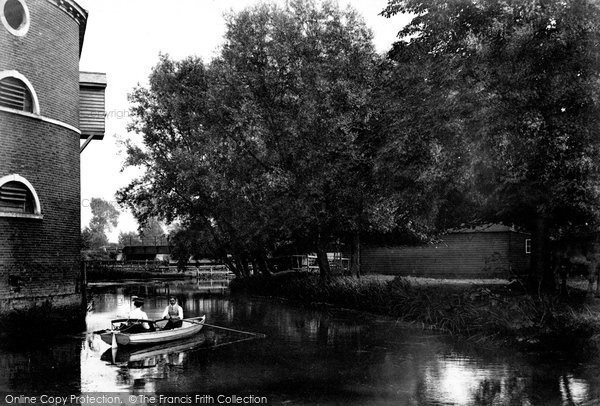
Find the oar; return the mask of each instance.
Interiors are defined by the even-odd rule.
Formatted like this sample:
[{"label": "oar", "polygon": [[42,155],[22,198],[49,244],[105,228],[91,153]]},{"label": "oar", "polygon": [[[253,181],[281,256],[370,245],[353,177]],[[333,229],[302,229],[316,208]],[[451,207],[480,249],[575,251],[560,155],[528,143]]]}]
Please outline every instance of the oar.
[{"label": "oar", "polygon": [[245,338],[237,340],[230,342],[223,343],[217,344],[203,348],[201,349],[211,349],[211,350],[217,347],[223,346],[230,345],[241,342],[251,340],[256,339],[256,337],[248,337],[246,338]]},{"label": "oar", "polygon": [[198,322],[193,319],[200,319],[204,317],[205,319],[205,316],[201,316],[199,317],[191,318],[187,319],[183,319],[183,320],[196,324],[202,324],[202,325],[220,329],[238,333],[251,335],[261,337],[266,337],[266,335],[261,333],[255,333],[227,328],[219,326],[213,325],[203,322]]},{"label": "oar", "polygon": [[207,326],[215,328],[233,332],[244,334],[246,334],[259,337],[266,337],[266,335],[261,333],[255,333],[244,331],[228,328],[223,327],[204,323],[205,326]]}]

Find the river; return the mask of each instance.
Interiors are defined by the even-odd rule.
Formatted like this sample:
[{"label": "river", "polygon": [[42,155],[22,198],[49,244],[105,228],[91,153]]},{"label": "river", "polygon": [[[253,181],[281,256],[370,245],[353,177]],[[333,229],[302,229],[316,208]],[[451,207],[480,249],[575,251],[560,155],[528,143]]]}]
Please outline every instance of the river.
[{"label": "river", "polygon": [[[391,319],[323,306],[318,310],[301,308],[276,299],[232,297],[212,289],[212,293],[190,281],[168,282],[155,281],[91,285],[89,291],[95,307],[86,317],[87,334],[64,337],[45,348],[25,351],[0,350],[0,392],[13,394],[28,393],[122,393],[119,395],[178,394],[221,395],[220,401],[231,404],[237,395],[258,404],[262,396],[273,404],[414,405],[565,405],[588,403],[600,399],[600,363],[596,357],[577,362],[546,355],[523,355],[507,349],[489,348],[463,343],[451,337],[398,323]],[[227,328],[261,334],[257,336],[206,326],[198,336],[170,348],[134,353],[118,350],[114,352],[92,332],[109,326],[111,319],[128,315],[132,294],[146,297],[144,308],[150,318],[158,318],[167,304],[167,294],[177,295],[187,317],[207,315],[206,323]],[[140,396],[136,404],[150,403]]]}]

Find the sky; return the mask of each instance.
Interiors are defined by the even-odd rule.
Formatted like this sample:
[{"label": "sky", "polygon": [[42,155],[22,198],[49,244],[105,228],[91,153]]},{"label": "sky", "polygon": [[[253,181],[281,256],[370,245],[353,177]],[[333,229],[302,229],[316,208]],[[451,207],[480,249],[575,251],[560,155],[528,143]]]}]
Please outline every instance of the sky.
[{"label": "sky", "polygon": [[[126,96],[138,85],[145,86],[152,67],[158,63],[159,54],[166,54],[177,60],[192,56],[201,57],[206,63],[216,56],[223,41],[225,26],[224,14],[241,10],[261,2],[256,0],[77,0],[89,13],[80,66],[81,71],[106,73],[108,84],[106,91],[106,132],[103,141],[92,141],[81,155],[81,213],[82,227],[88,225],[91,215],[89,203],[94,196],[113,202],[116,207],[115,192],[129,183],[138,172],[132,168],[123,169],[124,154],[123,141],[129,138],[134,140],[140,136],[126,131],[129,120],[129,105]],[[378,15],[385,6],[388,0],[337,0],[340,7],[350,5],[362,14],[368,27],[373,31],[375,47],[380,54],[386,52],[397,38],[396,34],[402,26],[408,22],[408,17],[401,15],[388,19]],[[121,208],[118,227],[109,234],[109,240],[116,242],[120,232],[137,230],[137,222],[127,210]]]}]

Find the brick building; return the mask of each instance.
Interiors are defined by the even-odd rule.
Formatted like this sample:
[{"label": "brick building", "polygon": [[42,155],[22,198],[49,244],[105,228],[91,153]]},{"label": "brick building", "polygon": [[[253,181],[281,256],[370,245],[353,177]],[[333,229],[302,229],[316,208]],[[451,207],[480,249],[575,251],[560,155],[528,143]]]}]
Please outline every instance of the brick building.
[{"label": "brick building", "polygon": [[372,273],[439,278],[509,278],[526,273],[529,269],[531,245],[530,235],[507,226],[496,224],[489,224],[477,227],[450,230],[435,244],[419,246],[366,246],[361,249],[361,270],[366,273]]},{"label": "brick building", "polygon": [[77,306],[81,300],[77,283],[80,273],[80,139],[101,139],[104,134],[104,102],[105,74],[79,73],[79,63],[88,13],[72,0],[0,0],[0,313],[46,304],[56,307]]}]

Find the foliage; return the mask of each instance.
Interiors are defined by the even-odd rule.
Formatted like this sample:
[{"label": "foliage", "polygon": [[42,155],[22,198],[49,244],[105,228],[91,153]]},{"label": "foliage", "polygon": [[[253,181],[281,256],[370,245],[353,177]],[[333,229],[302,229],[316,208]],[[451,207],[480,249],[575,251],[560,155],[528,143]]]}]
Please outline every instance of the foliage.
[{"label": "foliage", "polygon": [[164,237],[165,233],[162,225],[160,221],[155,218],[150,218],[140,227],[139,232],[139,236],[144,240],[158,240]]},{"label": "foliage", "polygon": [[140,245],[142,244],[142,240],[141,240],[138,232],[132,231],[128,231],[130,232],[121,232],[119,233],[118,242],[119,247],[122,247],[132,245]]},{"label": "foliage", "polygon": [[119,211],[115,208],[113,204],[100,198],[92,198],[90,204],[92,215],[89,225],[82,230],[82,249],[98,249],[109,244],[106,233],[118,224]]},{"label": "foliage", "polygon": [[138,88],[132,95],[134,122],[131,129],[143,135],[144,148],[129,144],[127,164],[144,166],[147,174],[119,192],[119,201],[129,204],[140,221],[153,215],[171,221],[179,218],[186,229],[211,240],[207,245],[234,256],[224,258],[239,275],[249,273],[246,265],[250,260],[266,270],[265,257],[285,246],[317,252],[323,273],[329,272],[325,254],[328,244],[360,227],[368,182],[361,144],[367,131],[371,108],[369,96],[376,58],[369,31],[354,10],[341,10],[329,2],[318,7],[306,1],[292,1],[284,8],[274,5],[263,5],[228,16],[225,43],[219,56],[208,65],[195,58],[174,62],[164,55],[151,75],[149,88]]},{"label": "foliage", "polygon": [[208,64],[192,57],[178,62],[163,55],[153,71],[147,88],[138,87],[131,96],[133,121],[130,129],[142,136],[142,144],[129,143],[127,164],[145,168],[145,174],[118,192],[118,201],[129,206],[142,224],[152,218],[181,222],[182,228],[176,234],[178,258],[185,260],[195,252],[208,252],[223,259],[238,276],[250,276],[250,262],[255,272],[270,273],[268,258],[282,252],[317,252],[322,277],[330,274],[325,252],[333,245],[350,241],[358,247],[361,233],[404,235],[408,241],[423,240],[440,231],[467,222],[506,222],[534,231],[534,263],[536,281],[553,285],[547,261],[548,238],[570,228],[592,227],[598,223],[600,124],[598,100],[600,21],[598,6],[590,0],[538,0],[527,3],[517,0],[391,0],[383,14],[412,13],[415,19],[399,32],[401,37],[385,61],[374,52],[371,34],[354,10],[341,10],[330,2],[316,5],[307,0],[294,0],[283,6],[264,4],[228,16],[225,42],[218,56]]},{"label": "foliage", "polygon": [[[534,231],[536,248],[533,260],[539,277],[550,286],[554,278],[540,274],[547,268],[547,238],[565,228],[597,225],[599,217],[598,205],[600,108],[598,96],[600,67],[600,11],[596,2],[584,0],[522,2],[515,0],[460,0],[449,2],[429,0],[391,0],[383,14],[412,13],[416,17],[398,34],[405,38],[397,43],[389,54],[394,62],[393,77],[406,77],[405,81],[391,89],[390,96],[399,95],[394,107],[398,113],[393,123],[403,138],[416,133],[430,140],[430,154],[432,187],[440,174],[448,173],[458,181],[448,182],[449,188],[438,193],[439,214],[437,224],[479,219],[514,223]],[[414,115],[409,111],[416,105]]]},{"label": "foliage", "polygon": [[167,243],[167,238],[164,232],[162,224],[156,218],[149,218],[144,225],[140,226],[139,230],[136,232],[131,231],[127,232],[120,232],[118,243],[120,247],[131,245],[161,245]]}]

